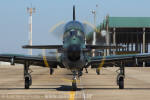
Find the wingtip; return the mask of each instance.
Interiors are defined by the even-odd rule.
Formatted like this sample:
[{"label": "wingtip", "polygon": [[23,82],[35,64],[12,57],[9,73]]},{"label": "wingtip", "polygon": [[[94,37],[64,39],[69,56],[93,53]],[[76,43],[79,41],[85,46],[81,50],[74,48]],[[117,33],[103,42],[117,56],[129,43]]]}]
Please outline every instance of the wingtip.
[{"label": "wingtip", "polygon": [[22,48],[27,48],[29,46],[27,45],[23,45]]}]

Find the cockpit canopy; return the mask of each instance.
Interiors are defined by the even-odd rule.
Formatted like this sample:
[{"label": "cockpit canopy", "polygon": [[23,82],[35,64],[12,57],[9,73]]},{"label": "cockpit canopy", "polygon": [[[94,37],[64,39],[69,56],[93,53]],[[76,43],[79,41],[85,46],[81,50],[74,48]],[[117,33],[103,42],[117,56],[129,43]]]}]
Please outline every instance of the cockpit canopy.
[{"label": "cockpit canopy", "polygon": [[65,27],[64,31],[65,29],[65,32],[71,30],[71,29],[78,30],[82,31],[84,33],[85,32],[84,27],[80,22],[76,21],[71,21],[65,25],[64,29]]},{"label": "cockpit canopy", "polygon": [[68,23],[67,23],[64,28],[65,28],[64,31],[64,37],[63,35],[64,38],[74,36],[80,37],[84,37],[85,33],[83,25],[79,22],[77,21],[72,21]]}]

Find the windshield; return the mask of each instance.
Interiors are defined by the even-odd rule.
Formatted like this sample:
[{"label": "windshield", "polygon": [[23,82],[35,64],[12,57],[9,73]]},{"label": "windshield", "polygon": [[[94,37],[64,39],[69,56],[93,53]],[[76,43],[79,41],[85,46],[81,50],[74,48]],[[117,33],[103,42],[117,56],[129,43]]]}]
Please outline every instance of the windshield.
[{"label": "windshield", "polygon": [[84,33],[82,31],[78,30],[77,30],[71,29],[73,30],[67,31],[64,33],[64,38],[69,37],[75,36],[78,37],[84,37]]},{"label": "windshield", "polygon": [[73,29],[75,30],[79,30],[83,32],[84,32],[84,27],[83,26],[80,22],[76,21],[72,21],[70,22],[65,25],[65,30],[64,28],[65,32]]}]

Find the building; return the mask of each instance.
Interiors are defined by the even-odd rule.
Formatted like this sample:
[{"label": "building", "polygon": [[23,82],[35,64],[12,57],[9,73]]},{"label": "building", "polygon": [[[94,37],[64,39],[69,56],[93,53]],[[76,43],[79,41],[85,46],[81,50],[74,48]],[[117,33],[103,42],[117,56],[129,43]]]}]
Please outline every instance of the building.
[{"label": "building", "polygon": [[[147,53],[149,52],[150,34],[150,17],[114,17],[106,16],[106,17],[103,21],[98,27],[97,25],[97,41],[96,43],[98,44],[102,42],[101,40],[104,40],[104,38],[101,37],[101,30],[106,30],[107,32],[107,34],[105,38],[105,43],[107,44],[120,45],[126,46],[126,48],[119,49],[113,50],[107,50],[106,53],[107,55],[118,54],[130,54],[143,53]],[[93,37],[92,36],[92,32],[87,36],[88,38],[88,43],[91,43]],[[104,44],[104,41],[103,42]]]}]

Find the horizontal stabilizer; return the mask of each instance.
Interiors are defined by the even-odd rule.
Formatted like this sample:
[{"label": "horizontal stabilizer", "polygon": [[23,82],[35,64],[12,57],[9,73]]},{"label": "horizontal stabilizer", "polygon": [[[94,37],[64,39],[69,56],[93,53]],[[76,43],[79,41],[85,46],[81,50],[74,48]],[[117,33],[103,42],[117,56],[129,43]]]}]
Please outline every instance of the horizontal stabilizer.
[{"label": "horizontal stabilizer", "polygon": [[125,46],[121,46],[109,45],[86,45],[86,48],[91,49],[114,49],[123,48],[127,48]]},{"label": "horizontal stabilizer", "polygon": [[26,45],[21,48],[30,49],[62,49],[62,45],[31,45],[33,46],[29,45]]}]

